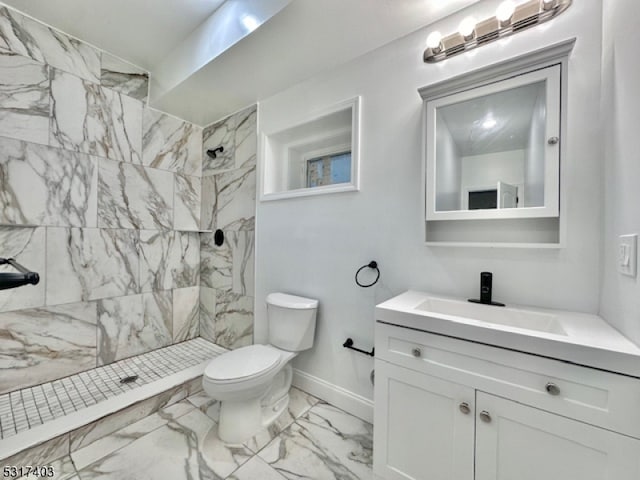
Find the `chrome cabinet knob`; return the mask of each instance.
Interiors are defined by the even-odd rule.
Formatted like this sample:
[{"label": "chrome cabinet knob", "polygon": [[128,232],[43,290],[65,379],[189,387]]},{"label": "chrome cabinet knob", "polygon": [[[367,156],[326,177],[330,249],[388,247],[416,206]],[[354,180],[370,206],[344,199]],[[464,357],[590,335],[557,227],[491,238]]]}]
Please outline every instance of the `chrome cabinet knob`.
[{"label": "chrome cabinet knob", "polygon": [[551,145],[555,145],[559,143],[559,137],[555,136],[554,137],[550,137],[548,140],[548,144]]},{"label": "chrome cabinet knob", "polygon": [[488,411],[482,410],[479,415],[482,421],[486,423],[490,423],[492,419],[490,414]]},{"label": "chrome cabinet knob", "polygon": [[418,358],[422,356],[422,352],[421,349],[416,347],[417,348],[413,348],[411,352],[414,357]]},{"label": "chrome cabinet knob", "polygon": [[560,394],[560,388],[554,383],[550,382],[546,384],[545,389],[550,395],[556,396]]},{"label": "chrome cabinet knob", "polygon": [[459,406],[459,410],[464,414],[466,415],[470,413],[470,407],[468,403],[466,402],[462,402]]}]

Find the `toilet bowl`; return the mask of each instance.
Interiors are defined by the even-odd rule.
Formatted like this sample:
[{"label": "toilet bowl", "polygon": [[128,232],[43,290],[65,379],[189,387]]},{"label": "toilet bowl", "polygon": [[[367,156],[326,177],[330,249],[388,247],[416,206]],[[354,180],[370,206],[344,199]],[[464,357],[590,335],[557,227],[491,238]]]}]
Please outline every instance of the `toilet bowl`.
[{"label": "toilet bowl", "polygon": [[292,375],[291,360],[301,351],[311,348],[314,338],[317,307],[317,300],[279,293],[267,296],[267,314],[269,325],[269,344],[263,345],[258,344],[239,348],[225,353],[213,359],[207,366],[203,375],[203,389],[211,397],[220,401],[220,414],[217,433],[219,438],[228,443],[239,444],[249,439],[259,431],[272,423],[288,406]]}]

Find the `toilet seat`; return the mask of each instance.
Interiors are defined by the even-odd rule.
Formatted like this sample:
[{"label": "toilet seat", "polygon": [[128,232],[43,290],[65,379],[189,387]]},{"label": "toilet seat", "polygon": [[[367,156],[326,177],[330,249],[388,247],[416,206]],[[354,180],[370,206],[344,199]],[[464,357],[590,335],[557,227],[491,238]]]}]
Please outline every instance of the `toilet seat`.
[{"label": "toilet seat", "polygon": [[262,376],[267,375],[279,366],[281,358],[281,354],[277,349],[263,345],[252,345],[227,352],[213,359],[206,367],[204,374],[208,381],[218,384],[225,384],[236,383],[258,378]]}]

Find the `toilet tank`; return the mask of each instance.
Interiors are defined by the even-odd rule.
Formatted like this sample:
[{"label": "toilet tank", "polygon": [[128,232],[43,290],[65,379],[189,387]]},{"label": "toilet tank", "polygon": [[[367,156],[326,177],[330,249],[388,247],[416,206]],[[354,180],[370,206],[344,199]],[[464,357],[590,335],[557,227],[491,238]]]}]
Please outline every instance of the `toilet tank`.
[{"label": "toilet tank", "polygon": [[318,304],[317,300],[281,293],[271,293],[266,298],[269,333],[269,343],[278,348],[288,351],[296,352],[306,350],[312,347],[314,342],[316,318]]}]

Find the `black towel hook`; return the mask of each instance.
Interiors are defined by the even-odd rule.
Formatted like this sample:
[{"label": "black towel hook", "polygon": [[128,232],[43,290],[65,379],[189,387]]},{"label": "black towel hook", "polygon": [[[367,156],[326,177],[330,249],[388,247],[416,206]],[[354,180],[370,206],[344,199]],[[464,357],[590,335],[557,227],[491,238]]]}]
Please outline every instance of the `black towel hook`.
[{"label": "black towel hook", "polygon": [[[357,285],[363,288],[368,288],[376,284],[379,279],[381,274],[380,270],[376,261],[372,261],[366,265],[365,265],[358,269],[355,275],[355,281]],[[377,271],[377,275],[375,279],[372,283],[368,284],[363,284],[358,280],[358,276],[363,269],[368,268],[374,269]]]}]

